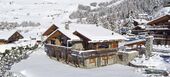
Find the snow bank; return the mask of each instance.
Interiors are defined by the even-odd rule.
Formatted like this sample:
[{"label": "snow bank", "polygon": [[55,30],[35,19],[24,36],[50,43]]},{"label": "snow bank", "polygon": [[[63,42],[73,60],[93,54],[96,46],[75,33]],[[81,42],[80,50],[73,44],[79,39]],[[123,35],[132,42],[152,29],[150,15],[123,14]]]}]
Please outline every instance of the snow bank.
[{"label": "snow bank", "polygon": [[143,54],[143,57],[141,58],[135,58],[132,62],[131,60],[131,64],[138,66],[143,66],[151,68],[159,69],[163,70],[167,70],[167,68],[162,58],[158,55],[154,55],[148,59],[147,60]]}]

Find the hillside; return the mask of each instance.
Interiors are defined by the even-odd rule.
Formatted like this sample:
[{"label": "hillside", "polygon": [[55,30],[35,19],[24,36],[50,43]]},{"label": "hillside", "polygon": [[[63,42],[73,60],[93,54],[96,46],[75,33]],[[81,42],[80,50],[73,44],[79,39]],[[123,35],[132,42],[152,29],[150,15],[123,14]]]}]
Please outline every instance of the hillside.
[{"label": "hillside", "polygon": [[77,7],[77,5],[81,3],[84,4],[88,4],[92,2],[98,2],[107,1],[111,1],[109,0],[85,0],[87,1],[81,0],[71,0],[73,1],[67,0],[35,0],[4,0],[0,0],[0,7],[1,5],[0,13],[0,17],[1,17],[0,21],[17,22],[21,23],[21,22],[25,21],[29,21],[38,22],[42,24],[43,25],[49,25],[51,23],[60,23],[60,21],[62,21],[68,18],[67,15],[70,11],[74,10],[76,9],[71,9]]},{"label": "hillside", "polygon": [[84,23],[97,24],[109,29],[114,30],[114,28],[118,26],[120,23],[123,24],[125,23],[123,22],[127,22],[130,17],[135,18],[139,18],[139,14],[146,14],[148,15],[148,19],[151,19],[156,12],[162,8],[163,1],[161,0],[114,0],[107,2],[103,2],[99,3],[95,2],[88,5],[79,5],[77,11],[74,11],[70,16],[71,19],[77,19],[77,22],[82,23]]}]

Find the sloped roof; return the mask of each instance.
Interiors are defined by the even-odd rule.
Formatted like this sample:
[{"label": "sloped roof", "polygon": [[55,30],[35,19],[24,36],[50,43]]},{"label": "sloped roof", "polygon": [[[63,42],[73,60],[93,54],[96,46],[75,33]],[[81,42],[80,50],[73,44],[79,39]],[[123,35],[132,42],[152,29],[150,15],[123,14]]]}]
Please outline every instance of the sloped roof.
[{"label": "sloped roof", "polygon": [[52,24],[43,34],[43,36],[47,36],[51,34],[51,33],[57,29],[59,28],[54,24]]},{"label": "sloped roof", "polygon": [[72,30],[68,29],[70,30],[62,29],[58,29],[58,31],[59,31],[69,38],[71,39],[69,40],[80,40],[80,38],[72,33],[76,30]]},{"label": "sloped roof", "polygon": [[162,16],[158,18],[152,20],[148,22],[148,25],[158,25],[156,24],[167,22],[169,19],[170,21],[170,15],[167,14],[167,15]]},{"label": "sloped roof", "polygon": [[82,28],[75,30],[78,32],[83,35],[89,39],[93,42],[97,41],[110,40],[122,40],[127,39],[121,35],[110,30],[106,29],[102,27],[101,26],[97,27],[94,25],[89,25],[87,26],[88,25],[82,27]]},{"label": "sloped roof", "polygon": [[147,25],[148,21],[144,19],[132,19],[135,21],[139,23],[140,24],[145,24],[146,23]]},{"label": "sloped roof", "polygon": [[55,34],[56,32],[60,32],[61,33],[67,37],[71,40],[73,41],[76,40],[76,41],[81,39],[72,33],[75,31],[62,29],[58,29],[56,30],[50,34],[47,38],[47,39],[51,36]]},{"label": "sloped roof", "polygon": [[98,26],[90,24],[89,25],[85,24],[73,24],[75,25],[70,25],[70,28],[75,29],[75,31],[79,32],[81,34],[89,39],[91,39],[89,40],[93,42],[96,41],[111,40],[123,40],[127,39],[123,36],[110,30],[104,28],[100,26],[96,27]]},{"label": "sloped roof", "polygon": [[4,31],[0,32],[0,39],[3,40],[8,40],[13,34],[17,32],[16,30],[11,30],[13,31]]},{"label": "sloped roof", "polygon": [[69,29],[65,29],[64,25],[60,27],[52,33],[49,35],[49,37],[53,34],[58,31],[62,33],[69,38],[71,39],[69,40],[81,40],[79,36],[73,34],[76,32],[78,32],[82,35],[89,39],[90,42],[107,41],[105,40],[109,41],[112,40],[110,41],[115,40],[123,40],[127,39],[123,36],[110,30],[104,28],[100,26],[97,27],[96,25],[88,24],[70,24],[69,27]]}]

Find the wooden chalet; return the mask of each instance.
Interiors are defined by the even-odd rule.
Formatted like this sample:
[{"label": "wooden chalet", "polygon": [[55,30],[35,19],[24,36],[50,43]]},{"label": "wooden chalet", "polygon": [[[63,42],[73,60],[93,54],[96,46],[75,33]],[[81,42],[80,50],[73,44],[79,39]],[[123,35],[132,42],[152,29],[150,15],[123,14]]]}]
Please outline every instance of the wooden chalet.
[{"label": "wooden chalet", "polygon": [[[59,61],[63,60],[67,63],[69,63],[73,64],[77,67],[89,68],[105,66],[108,65],[121,62],[127,63],[130,60],[126,60],[126,62],[124,62],[124,59],[125,57],[119,55],[124,55],[122,54],[118,55],[118,43],[126,39],[126,38],[119,34],[111,31],[102,27],[93,25],[85,25],[79,24],[81,25],[70,24],[72,25],[67,26],[67,28],[59,28],[53,32],[47,37],[45,46],[45,50],[50,57],[54,57]],[[126,59],[128,57],[127,55]]]},{"label": "wooden chalet", "polygon": [[5,44],[14,42],[19,40],[20,39],[24,38],[19,32],[15,31],[2,31],[4,32],[0,32],[0,44]]},{"label": "wooden chalet", "polygon": [[151,25],[147,28],[145,29],[147,30],[149,34],[154,36],[154,44],[155,44],[159,45],[157,44],[164,45],[170,45],[170,15],[164,15],[164,16],[154,19],[147,23],[149,24],[147,25]]}]

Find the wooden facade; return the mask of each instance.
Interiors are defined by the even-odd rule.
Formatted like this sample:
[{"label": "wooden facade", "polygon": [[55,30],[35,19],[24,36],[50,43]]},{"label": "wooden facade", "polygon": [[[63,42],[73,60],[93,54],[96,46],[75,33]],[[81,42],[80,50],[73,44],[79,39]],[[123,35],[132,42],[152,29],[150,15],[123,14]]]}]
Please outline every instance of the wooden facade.
[{"label": "wooden facade", "polygon": [[8,43],[13,43],[11,42],[18,41],[20,39],[24,38],[19,32],[15,32],[8,40]]},{"label": "wooden facade", "polygon": [[8,42],[8,41],[1,39],[0,40],[0,45],[5,44],[9,43]]},{"label": "wooden facade", "polygon": [[139,35],[141,34],[139,33],[146,32],[146,30],[141,28],[142,27],[136,26],[134,26],[136,27],[132,29],[132,34]]},{"label": "wooden facade", "polygon": [[154,36],[154,44],[155,44],[159,45],[157,44],[162,45],[170,45],[170,15],[167,15],[163,16],[159,18],[153,20],[148,23],[149,26],[150,24],[150,26],[147,30],[149,34]]}]

